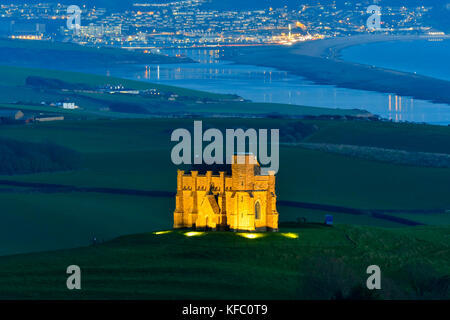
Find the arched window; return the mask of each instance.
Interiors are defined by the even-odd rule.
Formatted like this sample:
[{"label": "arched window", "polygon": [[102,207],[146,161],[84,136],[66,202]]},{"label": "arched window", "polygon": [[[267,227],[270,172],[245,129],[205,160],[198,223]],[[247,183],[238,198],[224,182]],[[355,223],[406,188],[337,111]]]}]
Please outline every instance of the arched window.
[{"label": "arched window", "polygon": [[259,200],[257,203],[256,201],[255,208],[255,219],[257,220],[261,219],[261,206]]}]

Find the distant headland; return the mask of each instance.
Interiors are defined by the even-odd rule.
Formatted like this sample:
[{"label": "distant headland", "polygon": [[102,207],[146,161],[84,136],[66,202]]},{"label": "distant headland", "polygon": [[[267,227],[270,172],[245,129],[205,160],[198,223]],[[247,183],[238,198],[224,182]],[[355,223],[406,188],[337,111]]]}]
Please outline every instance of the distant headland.
[{"label": "distant headland", "polygon": [[331,59],[336,60],[340,60],[340,53],[343,49],[354,46],[363,44],[379,42],[400,41],[410,41],[434,39],[436,38],[443,39],[450,39],[450,36],[440,35],[384,35],[386,34],[374,35],[366,34],[364,35],[360,35],[348,37],[342,37],[330,38],[314,41],[302,42],[292,47],[292,53],[302,55]]}]

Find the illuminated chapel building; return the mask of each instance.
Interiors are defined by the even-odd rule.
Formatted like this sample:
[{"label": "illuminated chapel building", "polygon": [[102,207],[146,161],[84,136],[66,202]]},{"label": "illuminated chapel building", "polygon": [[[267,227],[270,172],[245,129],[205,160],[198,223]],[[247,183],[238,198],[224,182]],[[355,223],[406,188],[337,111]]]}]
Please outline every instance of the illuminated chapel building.
[{"label": "illuminated chapel building", "polygon": [[233,156],[233,161],[231,165],[231,175],[225,171],[221,171],[216,174],[209,170],[204,174],[199,174],[199,171],[191,171],[189,175],[179,169],[177,177],[177,184],[176,207],[174,213],[174,228],[191,228],[201,230],[261,231],[278,231],[278,214],[276,206],[275,179],[275,173],[270,171],[267,175],[261,175],[261,169],[256,157],[250,154]]}]

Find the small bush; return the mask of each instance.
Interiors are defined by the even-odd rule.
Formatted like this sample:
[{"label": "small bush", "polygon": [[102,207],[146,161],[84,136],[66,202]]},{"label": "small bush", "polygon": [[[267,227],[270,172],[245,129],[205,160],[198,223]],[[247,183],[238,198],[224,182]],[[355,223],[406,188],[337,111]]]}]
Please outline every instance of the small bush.
[{"label": "small bush", "polygon": [[341,259],[323,256],[321,257],[314,257],[302,265],[307,267],[300,271],[302,275],[299,281],[299,287],[297,291],[298,298],[312,300],[344,300],[348,299],[355,300],[371,300],[379,298],[376,292],[368,290],[365,286],[365,280],[362,276],[358,277],[352,269],[344,263]]},{"label": "small bush", "polygon": [[298,121],[289,123],[285,126],[280,129],[280,141],[283,143],[295,143],[299,142],[303,140],[307,137],[311,135],[318,130],[317,126]]},{"label": "small bush", "polygon": [[450,276],[448,275],[443,276],[439,275],[432,265],[427,263],[417,263],[406,266],[403,271],[407,278],[407,281],[413,291],[414,299],[450,299]]}]

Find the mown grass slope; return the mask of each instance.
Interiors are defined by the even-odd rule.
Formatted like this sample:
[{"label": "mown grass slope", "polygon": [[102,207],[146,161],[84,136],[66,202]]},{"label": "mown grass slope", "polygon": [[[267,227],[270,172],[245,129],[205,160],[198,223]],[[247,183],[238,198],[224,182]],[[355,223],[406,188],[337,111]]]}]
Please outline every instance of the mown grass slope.
[{"label": "mown grass slope", "polygon": [[[303,225],[272,234],[263,234],[261,238],[253,239],[244,238],[234,233],[205,233],[188,238],[183,230],[166,234],[146,234],[126,236],[100,245],[71,250],[5,257],[0,257],[0,299],[38,299],[325,299],[348,298],[391,299],[449,298],[450,259],[448,241],[449,228],[430,227],[395,230],[349,226],[342,226],[330,228],[313,225]],[[380,266],[382,273],[382,290],[371,294],[365,287],[367,266],[374,264]],[[82,271],[82,291],[69,291],[66,287],[66,268],[70,265],[79,265]],[[289,236],[298,235],[298,239],[286,237],[287,231]]]}]

